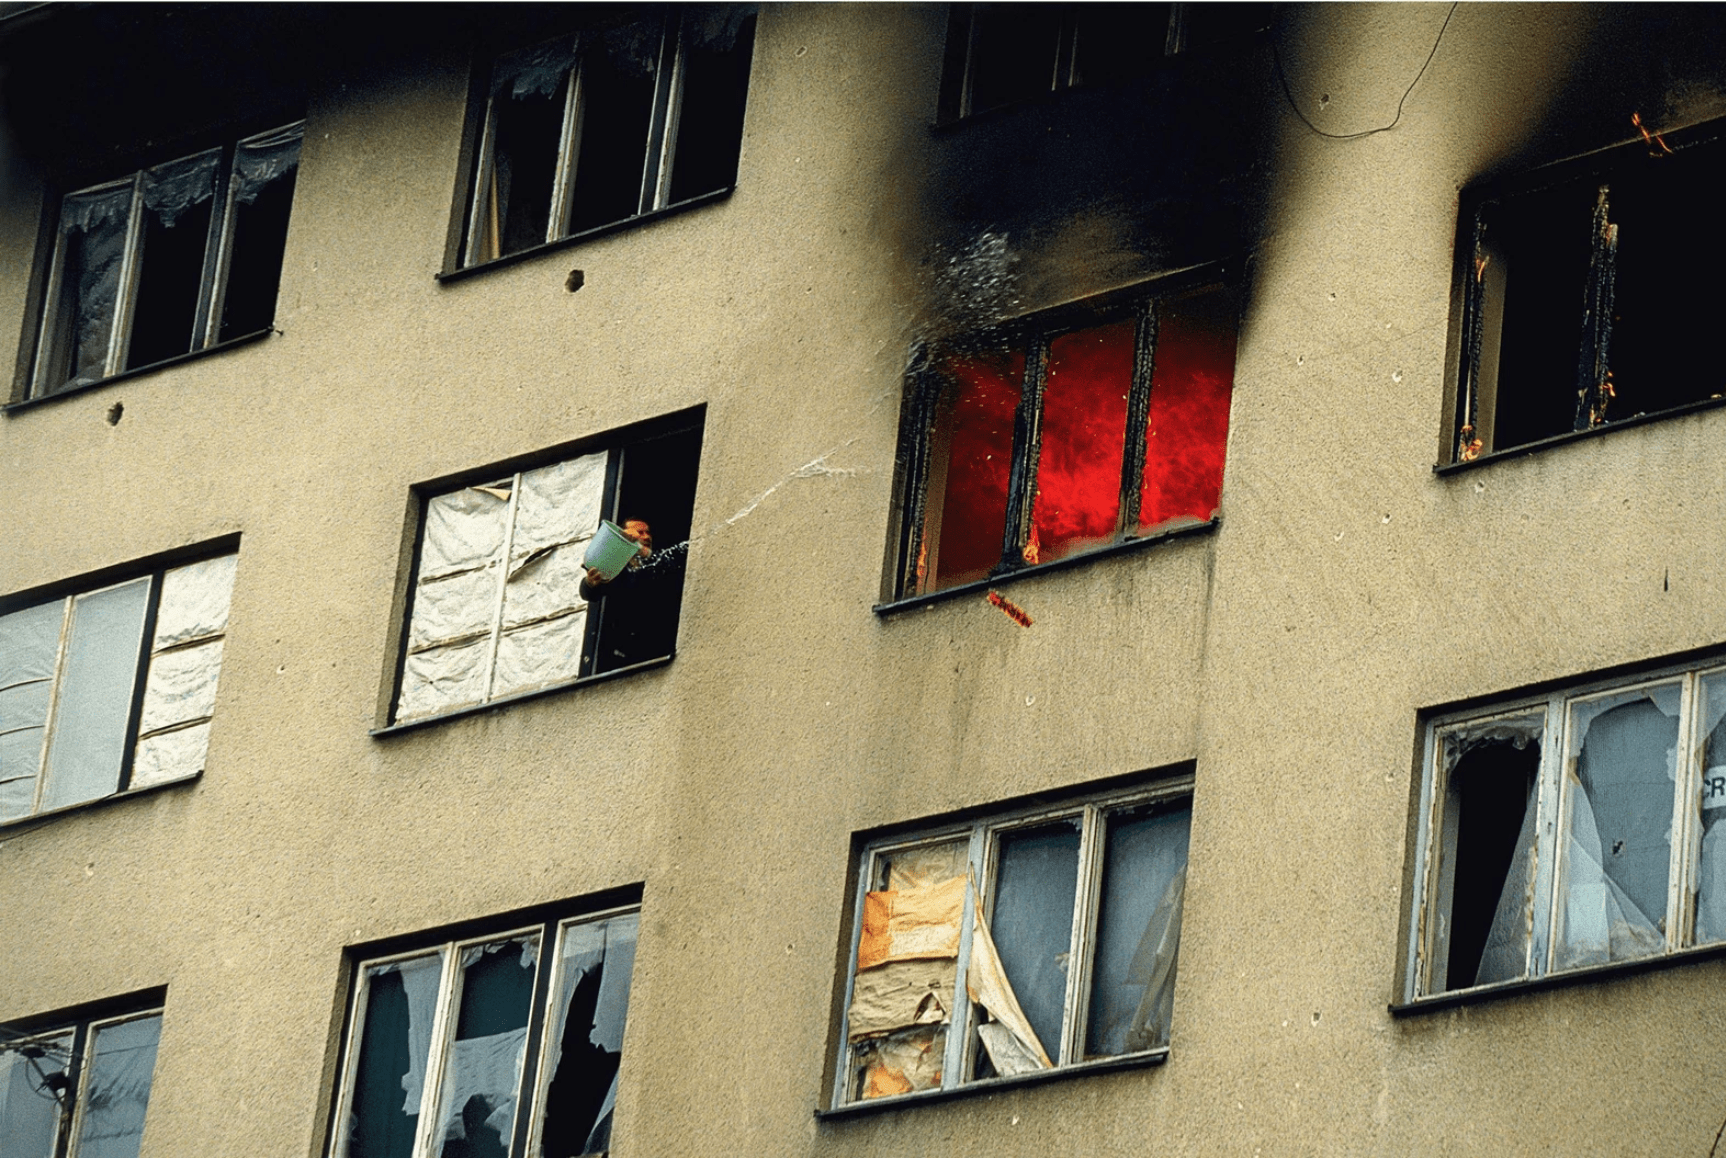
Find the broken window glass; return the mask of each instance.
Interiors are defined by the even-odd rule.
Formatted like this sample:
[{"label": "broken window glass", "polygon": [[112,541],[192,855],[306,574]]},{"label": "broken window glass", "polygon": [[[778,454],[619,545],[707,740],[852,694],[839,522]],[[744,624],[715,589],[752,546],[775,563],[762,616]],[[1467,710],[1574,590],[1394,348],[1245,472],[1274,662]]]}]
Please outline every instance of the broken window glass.
[{"label": "broken window glass", "polygon": [[1190,816],[1186,784],[1178,783],[1039,814],[998,816],[936,839],[888,844],[866,852],[836,1104],[1026,1075],[1104,1057],[1154,1053],[1168,1044]]},{"label": "broken window glass", "polygon": [[31,387],[32,396],[44,396],[209,347],[215,343],[268,329],[272,322],[303,123],[148,168],[119,181],[64,196]]},{"label": "broken window glass", "polygon": [[[445,943],[409,957],[360,963],[337,1119],[343,1125],[333,1152],[338,1158],[413,1158],[417,1155],[561,1158],[604,1153],[609,1149],[638,926],[635,911],[616,911],[473,941]],[[541,946],[556,944],[556,967],[548,984],[539,980]]]},{"label": "broken window glass", "polygon": [[913,368],[908,435],[919,442],[907,452],[909,508],[899,593],[906,596],[972,582],[1215,518],[1220,500],[1233,376],[1236,326],[1234,296],[1219,286],[1142,301],[1097,324],[1073,325],[1051,317],[952,343]]},{"label": "broken window glass", "polygon": [[1726,714],[1726,674],[1692,667],[1635,683],[1555,693],[1541,703],[1434,723],[1423,818],[1423,898],[1411,936],[1411,996],[1418,997],[1643,959],[1726,939],[1726,890],[1716,825],[1726,813],[1726,776],[1715,740]]},{"label": "broken window glass", "polygon": [[1687,145],[1639,144],[1590,160],[1586,171],[1566,180],[1561,171],[1545,172],[1466,199],[1459,273],[1464,305],[1456,460],[1460,461],[1726,394],[1711,348],[1701,338],[1718,310],[1715,295],[1695,290],[1726,255],[1726,231],[1716,223],[1712,197],[1726,174],[1726,153],[1710,141]]},{"label": "broken window glass", "polygon": [[[203,768],[220,666],[236,557],[232,553],[148,574],[112,586],[30,605],[0,616],[0,823],[97,799],[128,788],[141,788],[196,776]],[[156,628],[146,650],[145,624],[153,614]]]},{"label": "broken window glass", "polygon": [[617,26],[593,29],[499,56],[494,62],[467,212],[462,265],[475,265],[725,190],[735,183],[754,33],[754,5],[701,5]]}]

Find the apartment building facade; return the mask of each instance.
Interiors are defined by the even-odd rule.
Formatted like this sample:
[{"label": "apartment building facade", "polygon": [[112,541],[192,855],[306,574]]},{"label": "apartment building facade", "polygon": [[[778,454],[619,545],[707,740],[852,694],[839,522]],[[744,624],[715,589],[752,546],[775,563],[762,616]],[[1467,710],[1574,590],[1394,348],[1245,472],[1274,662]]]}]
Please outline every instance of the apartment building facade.
[{"label": "apartment building facade", "polygon": [[0,1155],[338,1157],[593,1154],[1708,1153],[1723,1119],[1726,817],[1726,387],[1714,363],[1716,174],[1726,169],[1726,19],[1702,6],[81,6],[0,11],[0,334],[18,336],[0,437],[0,999]]}]

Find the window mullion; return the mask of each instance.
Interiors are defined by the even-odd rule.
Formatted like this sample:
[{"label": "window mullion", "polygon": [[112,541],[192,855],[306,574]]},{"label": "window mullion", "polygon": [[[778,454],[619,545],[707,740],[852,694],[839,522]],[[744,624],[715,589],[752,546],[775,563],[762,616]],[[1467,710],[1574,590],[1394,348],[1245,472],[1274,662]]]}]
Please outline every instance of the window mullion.
[{"label": "window mullion", "polygon": [[212,204],[212,218],[207,237],[203,272],[194,319],[193,350],[200,349],[215,343],[220,333],[220,319],[225,297],[226,281],[232,245],[235,192],[233,174],[238,149],[236,145],[224,147]]},{"label": "window mullion", "polygon": [[1078,19],[1073,6],[1063,6],[1057,36],[1055,68],[1051,86],[1051,91],[1059,91],[1076,84]]},{"label": "window mullion", "polygon": [[52,369],[59,359],[60,344],[55,341],[54,333],[62,324],[60,317],[63,307],[62,297],[65,274],[66,251],[68,238],[64,217],[64,198],[62,198],[62,218],[58,225],[53,255],[43,299],[44,306],[36,351],[36,361],[30,393],[32,397],[42,396],[50,390]]},{"label": "window mullion", "polygon": [[1699,675],[1691,670],[1683,676],[1678,744],[1675,755],[1673,821],[1670,833],[1671,859],[1668,872],[1669,890],[1667,906],[1666,938],[1668,951],[1684,947],[1691,939],[1693,883],[1697,867],[1696,854],[1699,848],[1700,806],[1700,717],[1702,704]]},{"label": "window mullion", "polygon": [[973,110],[973,92],[978,34],[978,23],[976,5],[967,5],[966,28],[966,46],[964,56],[964,67],[960,90],[958,117],[962,119],[971,115]]},{"label": "window mullion", "polygon": [[929,368],[927,348],[919,342],[912,350],[908,375],[911,384],[900,445],[908,448],[903,466],[905,502],[902,507],[900,538],[900,571],[895,598],[920,593],[926,579],[925,569],[921,564],[929,531],[927,524],[928,494],[934,450],[935,424],[941,387],[940,378]]},{"label": "window mullion", "polygon": [[492,698],[497,656],[501,638],[502,626],[519,497],[523,476],[519,471],[512,479],[509,502],[505,514],[506,524],[501,553],[496,599],[494,606],[483,687],[484,701]]},{"label": "window mullion", "polygon": [[73,596],[68,596],[62,601],[62,621],[43,732],[43,738],[31,814],[40,810],[48,776],[48,759],[52,746],[69,645],[72,616]]},{"label": "window mullion", "polygon": [[[674,14],[667,17],[662,26],[661,39],[654,79],[655,88],[647,136],[645,158],[637,205],[637,213],[646,213],[656,208],[661,184],[661,167],[666,158],[666,137],[673,93],[673,83],[676,72],[677,45],[680,38],[681,16]],[[667,66],[668,56],[672,66]]]},{"label": "window mullion", "polygon": [[686,57],[681,26],[678,33],[670,42],[673,58],[662,133],[656,186],[652,193],[651,209],[663,208],[671,203],[670,195],[686,80]]},{"label": "window mullion", "polygon": [[1120,492],[1118,534],[1131,535],[1136,530],[1141,510],[1142,486],[1147,453],[1146,438],[1159,318],[1154,298],[1141,303],[1136,312],[1134,358],[1128,403]]},{"label": "window mullion", "polygon": [[1047,374],[1049,342],[1045,331],[1032,332],[1028,345],[1020,403],[1015,415],[1013,457],[1009,478],[1002,556],[997,572],[1005,572],[1024,565],[1032,531],[1036,488],[1040,454],[1043,397]]},{"label": "window mullion", "polygon": [[1097,804],[1087,804],[1082,815],[1077,891],[1071,932],[1063,1020],[1063,1037],[1057,1064],[1066,1065],[1083,1060],[1098,908],[1100,901],[1105,837],[1103,811]]},{"label": "window mullion", "polygon": [[[559,239],[568,233],[584,109],[582,99],[582,55],[578,48],[576,62],[572,68],[565,86],[566,97],[546,237],[548,243]],[[488,148],[493,120],[488,120]],[[487,168],[483,172],[489,173],[490,157],[486,155]]]},{"label": "window mullion", "polygon": [[951,1089],[961,1085],[971,1070],[971,1052],[970,1048],[972,1008],[968,995],[968,966],[975,925],[975,913],[980,909],[986,842],[986,829],[980,824],[972,829],[967,850],[967,885],[960,925],[960,937],[955,975],[955,989],[948,1027],[948,1035],[943,1060],[942,1089]]},{"label": "window mullion", "polygon": [[1558,862],[1566,828],[1562,811],[1567,744],[1568,714],[1564,695],[1553,695],[1548,702],[1546,723],[1543,729],[1540,771],[1537,784],[1535,853],[1536,857],[1536,875],[1532,905],[1528,974],[1531,978],[1543,976],[1549,968],[1553,927],[1560,899],[1557,895]]},{"label": "window mullion", "polygon": [[138,282],[141,272],[143,223],[142,170],[133,176],[133,187],[114,315],[104,367],[104,376],[112,376],[123,370],[130,339],[130,332]]},{"label": "window mullion", "polygon": [[495,184],[494,162],[497,110],[497,95],[494,91],[488,98],[482,127],[478,161],[475,167],[476,176],[469,213],[465,250],[463,261],[464,265],[472,265],[488,259],[483,250],[484,224],[488,213],[492,212]]},{"label": "window mullion", "polygon": [[439,1103],[445,1070],[452,1047],[456,1020],[455,1009],[460,997],[462,974],[460,963],[461,944],[452,942],[441,949],[442,967],[437,1004],[430,1032],[430,1041],[425,1068],[425,1084],[420,1093],[420,1106],[413,1152],[415,1158],[436,1158],[435,1138],[441,1110]]},{"label": "window mullion", "polygon": [[145,691],[154,650],[154,638],[165,573],[159,569],[150,576],[150,589],[145,608],[138,658],[136,664],[130,705],[116,791],[124,792],[129,786],[140,731]]},{"label": "window mullion", "polygon": [[1458,376],[1458,424],[1457,443],[1452,452],[1456,461],[1466,461],[1479,452],[1473,448],[1478,434],[1480,371],[1484,327],[1485,235],[1485,204],[1475,209],[1472,230],[1472,244],[1469,254],[1463,294],[1463,341],[1462,362]]},{"label": "window mullion", "polygon": [[526,1041],[524,1045],[518,1086],[516,1120],[509,1151],[512,1155],[526,1155],[539,1152],[537,1135],[543,1110],[545,1087],[552,1075],[546,1074],[542,1083],[540,1071],[544,1063],[550,1034],[555,1030],[549,1023],[553,1005],[552,996],[562,983],[562,925],[553,919],[538,929],[539,944],[536,970],[530,999]]},{"label": "window mullion", "polygon": [[93,1048],[95,1036],[90,1022],[84,1019],[75,1026],[68,1064],[74,1071],[67,1074],[69,1080],[67,1088],[73,1091],[71,1105],[59,1115],[59,1140],[55,1153],[75,1158],[79,1131],[82,1124],[83,1110],[88,1090],[89,1073],[92,1068],[90,1053]]}]

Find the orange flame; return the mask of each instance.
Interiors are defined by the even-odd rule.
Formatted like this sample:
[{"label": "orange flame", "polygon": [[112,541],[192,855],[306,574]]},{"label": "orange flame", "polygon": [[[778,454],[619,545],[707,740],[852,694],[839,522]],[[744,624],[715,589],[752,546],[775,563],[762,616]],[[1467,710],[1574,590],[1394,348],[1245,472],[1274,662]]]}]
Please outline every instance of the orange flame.
[{"label": "orange flame", "polygon": [[1022,627],[1030,627],[1034,622],[1031,616],[1021,608],[995,591],[989,590],[986,596],[987,601],[1000,610],[1011,619]]}]

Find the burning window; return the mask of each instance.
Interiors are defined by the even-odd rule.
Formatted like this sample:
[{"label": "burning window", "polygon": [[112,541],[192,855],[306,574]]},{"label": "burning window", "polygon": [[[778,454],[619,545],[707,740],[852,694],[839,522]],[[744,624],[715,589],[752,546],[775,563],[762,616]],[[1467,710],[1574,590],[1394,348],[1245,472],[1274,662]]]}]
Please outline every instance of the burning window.
[{"label": "burning window", "polygon": [[870,844],[862,857],[841,1060],[833,1105],[958,1087],[1133,1056],[1161,1058],[1169,1041],[1191,813],[1190,779],[1157,786]]},{"label": "burning window", "polygon": [[137,172],[116,181],[67,194],[62,200],[30,395],[49,395],[267,330],[272,326],[304,124],[298,123]]},{"label": "burning window", "polygon": [[465,940],[452,940],[358,962],[348,1026],[331,1158],[477,1155],[597,1155],[609,1152],[639,920],[633,907],[538,923]]},{"label": "burning window", "polygon": [[40,1158],[66,1158],[70,1155],[137,1156],[145,1123],[162,1020],[160,1008],[111,1016],[65,1020],[49,1019],[42,1028],[0,1036],[0,1137],[10,1154]]},{"label": "burning window", "polygon": [[1712,274],[1726,259],[1726,228],[1719,225],[1713,197],[1726,175],[1726,153],[1714,139],[1669,143],[1651,134],[1647,140],[1465,198],[1459,271],[1462,291],[1462,350],[1455,459],[1461,461],[1726,395],[1726,383],[1705,340],[1720,305]]},{"label": "burning window", "polygon": [[1629,684],[1571,690],[1485,714],[1439,720],[1430,727],[1422,831],[1422,904],[1411,947],[1411,999],[1651,957],[1726,940],[1726,795],[1726,668],[1682,669]]},{"label": "burning window", "polygon": [[1237,320],[1233,294],[1214,286],[1117,307],[1070,311],[937,346],[914,368],[905,439],[907,508],[901,529],[900,597],[947,588],[1213,519],[1220,499],[1233,375]]},{"label": "burning window", "polygon": [[1039,3],[952,4],[938,120],[947,122],[1070,87],[1108,84],[1148,75],[1162,58],[1251,34],[1270,25],[1273,6],[1261,3],[1061,4]]},{"label": "burning window", "polygon": [[124,792],[193,777],[203,771],[222,657],[237,556],[229,553],[46,599],[29,598],[0,615],[0,824]]},{"label": "burning window", "polygon": [[[468,485],[433,492],[424,499],[411,598],[392,723],[414,721],[668,659],[674,653],[701,439],[700,421],[683,418],[635,432],[580,455],[514,471],[488,473]],[[605,542],[595,532],[613,539],[625,533],[638,541],[623,544],[627,564],[609,578],[590,572]]]},{"label": "burning window", "polygon": [[628,25],[585,31],[497,57],[492,67],[465,229],[461,265],[471,266],[724,191],[735,184],[756,19],[753,5],[715,5],[663,11]]}]

